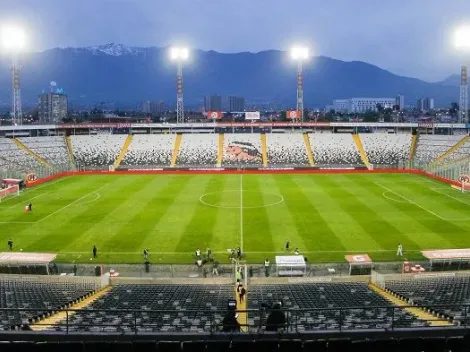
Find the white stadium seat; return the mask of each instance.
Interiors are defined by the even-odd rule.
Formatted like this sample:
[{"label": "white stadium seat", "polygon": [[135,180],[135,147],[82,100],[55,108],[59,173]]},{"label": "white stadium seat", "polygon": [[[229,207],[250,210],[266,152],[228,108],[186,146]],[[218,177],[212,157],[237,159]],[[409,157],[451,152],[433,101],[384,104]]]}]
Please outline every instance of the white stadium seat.
[{"label": "white stadium seat", "polygon": [[217,164],[218,142],[218,134],[184,134],[180,148],[177,161],[177,165],[187,165],[196,166],[200,165],[205,166],[213,166]]},{"label": "white stadium seat", "polygon": [[308,166],[309,164],[305,143],[303,139],[303,135],[299,133],[273,133],[269,134],[266,134],[267,142],[267,149],[268,165],[299,165]]},{"label": "white stadium seat", "polygon": [[142,135],[133,135],[133,139],[124,158],[121,163],[121,165],[130,166],[143,166],[147,165],[158,166],[169,166],[171,161],[176,135],[174,134],[164,134]]},{"label": "white stadium seat", "polygon": [[18,138],[23,144],[50,163],[52,165],[66,165],[70,164],[70,160],[66,145],[65,138],[60,136],[49,136],[45,137],[32,137]]},{"label": "white stadium seat", "polygon": [[86,166],[87,167],[102,167],[112,165],[118,156],[127,137],[127,135],[98,134],[100,135],[74,135],[70,137],[74,155],[78,167]]},{"label": "white stadium seat", "polygon": [[362,142],[370,163],[374,165],[396,165],[409,159],[409,155],[412,139],[412,134],[406,134],[370,133],[372,134],[360,134]]},{"label": "white stadium seat", "polygon": [[414,160],[419,163],[428,163],[432,161],[447,151],[463,138],[463,135],[419,135],[418,143]]},{"label": "white stadium seat", "polygon": [[359,151],[358,151],[351,134],[316,133],[314,134],[309,134],[310,142],[314,156],[314,161],[316,165],[363,165]]}]

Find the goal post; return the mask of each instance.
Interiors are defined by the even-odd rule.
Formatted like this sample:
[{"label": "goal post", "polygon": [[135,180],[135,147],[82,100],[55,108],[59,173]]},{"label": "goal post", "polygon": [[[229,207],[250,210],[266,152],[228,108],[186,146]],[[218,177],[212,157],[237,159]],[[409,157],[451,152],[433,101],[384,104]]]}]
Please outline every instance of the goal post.
[{"label": "goal post", "polygon": [[17,197],[20,193],[20,189],[19,185],[12,185],[6,188],[0,189],[0,201],[1,203],[3,199],[11,195],[17,195]]},{"label": "goal post", "polygon": [[460,183],[460,188],[462,193],[470,191],[470,176],[468,175],[460,175],[458,180]]}]

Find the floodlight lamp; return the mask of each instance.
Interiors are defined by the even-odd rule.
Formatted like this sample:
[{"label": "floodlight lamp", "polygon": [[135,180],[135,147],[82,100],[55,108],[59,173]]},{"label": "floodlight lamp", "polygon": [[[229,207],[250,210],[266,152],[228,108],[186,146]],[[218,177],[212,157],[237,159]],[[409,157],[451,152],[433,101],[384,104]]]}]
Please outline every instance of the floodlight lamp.
[{"label": "floodlight lamp", "polygon": [[24,49],[26,40],[25,32],[21,28],[15,27],[3,27],[1,33],[1,44],[4,49],[8,51],[15,52],[21,51]]},{"label": "floodlight lamp", "polygon": [[291,49],[291,55],[292,59],[297,60],[307,60],[309,56],[309,52],[308,48],[304,47],[295,47]]},{"label": "floodlight lamp", "polygon": [[459,49],[465,49],[470,50],[470,26],[466,26],[459,29],[455,32],[455,46]]},{"label": "floodlight lamp", "polygon": [[189,56],[189,50],[186,48],[177,48],[175,47],[171,49],[171,59],[174,60],[187,60]]}]

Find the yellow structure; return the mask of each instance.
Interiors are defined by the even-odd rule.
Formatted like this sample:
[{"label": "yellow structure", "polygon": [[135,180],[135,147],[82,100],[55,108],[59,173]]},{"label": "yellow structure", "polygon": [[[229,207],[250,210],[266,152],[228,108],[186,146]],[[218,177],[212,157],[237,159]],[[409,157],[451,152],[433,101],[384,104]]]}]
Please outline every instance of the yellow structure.
[{"label": "yellow structure", "polygon": [[262,156],[263,167],[267,167],[268,166],[267,147],[267,138],[265,133],[263,133],[262,132],[261,137]]},{"label": "yellow structure", "polygon": [[21,149],[36,159],[41,163],[47,166],[48,167],[52,167],[50,163],[48,162],[43,158],[29,148],[18,139],[17,138],[13,138],[14,143]]},{"label": "yellow structure", "polygon": [[437,164],[444,160],[462,147],[470,140],[470,138],[469,136],[465,136],[460,140],[453,146],[448,150],[440,156],[435,159],[432,163],[433,164]]},{"label": "yellow structure", "polygon": [[120,165],[128,150],[130,144],[131,144],[133,138],[133,134],[129,134],[126,139],[121,149],[120,153],[115,161],[113,165],[113,170],[116,170]]},{"label": "yellow structure", "polygon": [[71,141],[70,136],[66,136],[65,139],[68,153],[71,166],[74,168],[72,169],[76,169],[75,159],[73,153],[73,149]]},{"label": "yellow structure", "polygon": [[312,167],[315,165],[314,162],[313,152],[311,146],[309,137],[307,133],[304,133],[303,136],[304,141],[310,166]]},{"label": "yellow structure", "polygon": [[217,167],[221,167],[223,158],[224,150],[224,134],[220,133],[219,135],[218,133],[218,146],[217,163]]},{"label": "yellow structure", "polygon": [[411,161],[415,159],[414,158],[416,152],[418,141],[418,134],[414,134],[412,137],[412,142],[410,146],[409,156],[409,160]]},{"label": "yellow structure", "polygon": [[175,167],[176,165],[177,160],[178,156],[182,141],[183,135],[181,134],[177,134],[176,137],[173,152],[172,156],[171,161],[170,167]]},{"label": "yellow structure", "polygon": [[362,160],[365,165],[369,170],[370,168],[370,163],[367,155],[365,151],[363,146],[362,141],[359,134],[354,134],[352,135],[357,148],[360,154]]}]

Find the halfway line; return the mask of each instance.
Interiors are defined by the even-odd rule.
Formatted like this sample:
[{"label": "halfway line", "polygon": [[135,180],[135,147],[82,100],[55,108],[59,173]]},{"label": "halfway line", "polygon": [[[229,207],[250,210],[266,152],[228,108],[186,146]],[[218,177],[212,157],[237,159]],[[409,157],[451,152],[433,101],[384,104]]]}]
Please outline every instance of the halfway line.
[{"label": "halfway line", "polygon": [[241,174],[240,177],[240,248],[243,253],[243,174]]}]

